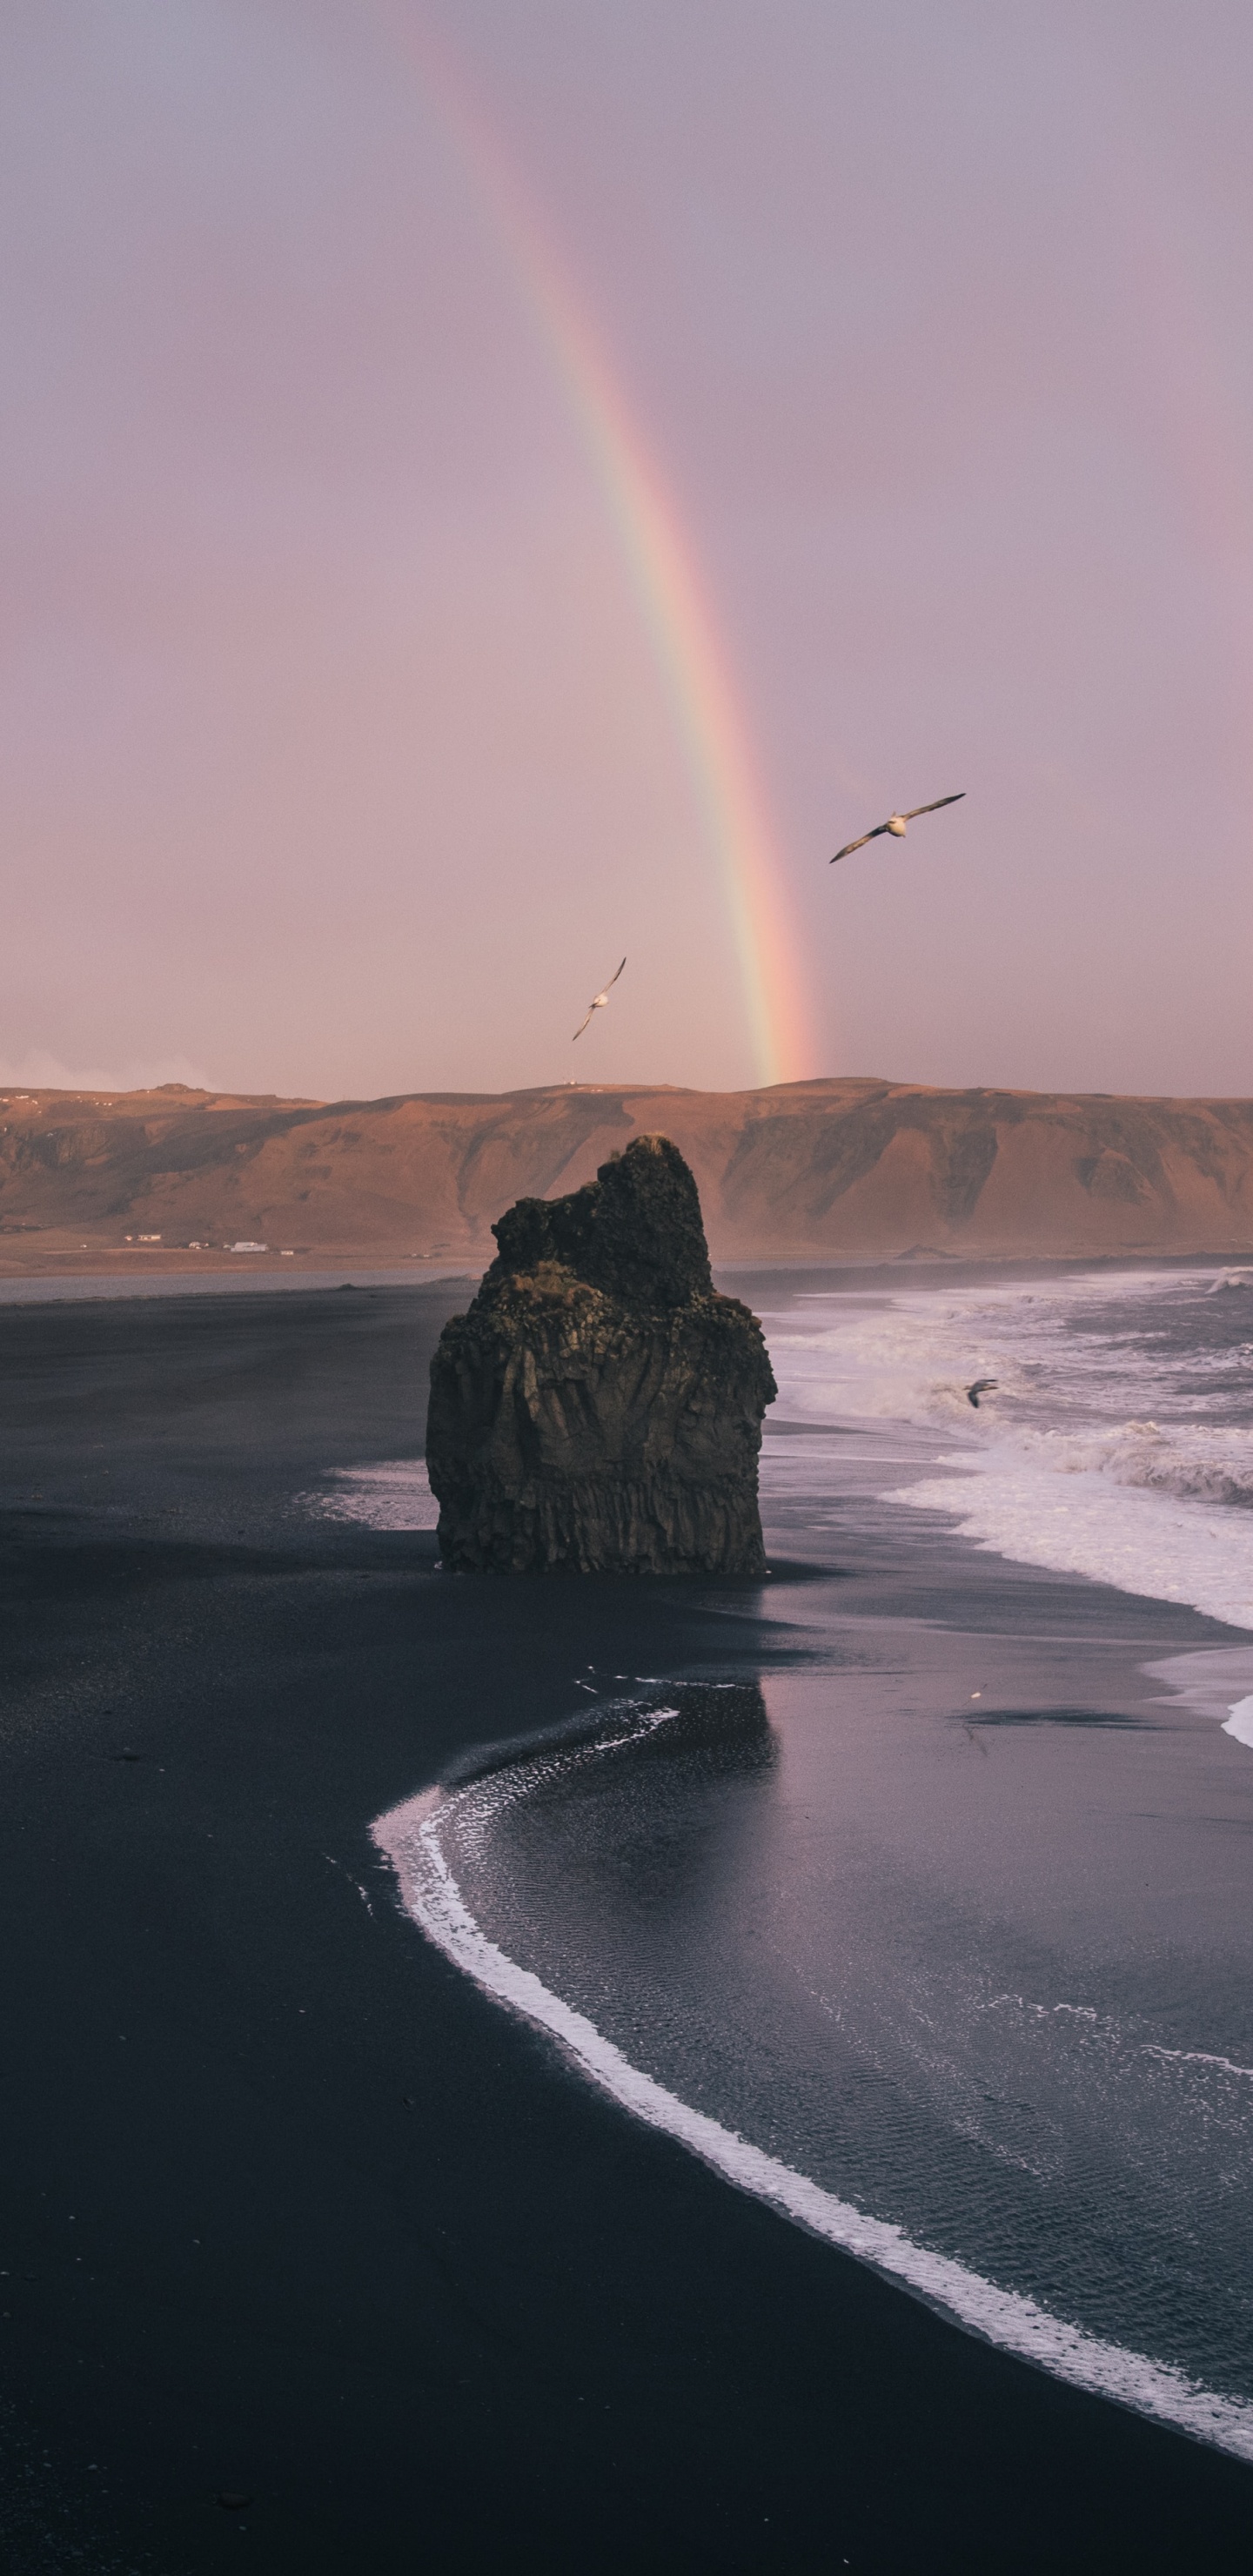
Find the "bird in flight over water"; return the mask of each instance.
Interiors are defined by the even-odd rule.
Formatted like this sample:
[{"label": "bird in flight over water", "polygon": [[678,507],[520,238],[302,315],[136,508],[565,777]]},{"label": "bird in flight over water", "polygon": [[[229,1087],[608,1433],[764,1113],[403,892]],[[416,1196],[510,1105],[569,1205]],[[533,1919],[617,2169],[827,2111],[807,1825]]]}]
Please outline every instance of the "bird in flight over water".
[{"label": "bird in flight over water", "polygon": [[902,814],[894,813],[883,823],[843,847],[829,863],[833,864],[860,848],[873,839],[886,833],[898,838],[905,836],[907,823],[923,814],[935,811],[962,799],[966,791],[956,793]]},{"label": "bird in flight over water", "polygon": [[595,1012],[606,1005],[610,991],[619,978],[627,961],[625,956],[618,969],[607,985],[590,1003],[584,1020],[574,1034],[574,1042],[580,1037],[590,1022]]}]

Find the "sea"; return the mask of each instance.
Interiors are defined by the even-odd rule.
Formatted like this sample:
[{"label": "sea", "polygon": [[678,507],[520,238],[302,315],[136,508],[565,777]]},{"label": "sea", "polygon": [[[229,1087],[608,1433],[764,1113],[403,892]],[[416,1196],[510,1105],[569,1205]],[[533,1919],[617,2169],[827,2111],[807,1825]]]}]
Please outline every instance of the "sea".
[{"label": "sea", "polygon": [[[757,1670],[732,1657],[679,1677],[586,1669],[543,1736],[509,1745],[508,1710],[485,1713],[483,1757],[375,1824],[412,1917],[478,1985],[542,2028],[589,2080],[789,2219],[851,2252],[976,2333],[1068,2379],[1253,2459],[1253,1268],[1191,1267],[754,1280],[779,1389],[762,1448],[762,1505],[772,1577],[751,1596],[767,1642]],[[395,1528],[435,1524],[421,1464],[380,1461],[326,1483],[315,1507]],[[743,1600],[709,1590],[738,1638]]]}]

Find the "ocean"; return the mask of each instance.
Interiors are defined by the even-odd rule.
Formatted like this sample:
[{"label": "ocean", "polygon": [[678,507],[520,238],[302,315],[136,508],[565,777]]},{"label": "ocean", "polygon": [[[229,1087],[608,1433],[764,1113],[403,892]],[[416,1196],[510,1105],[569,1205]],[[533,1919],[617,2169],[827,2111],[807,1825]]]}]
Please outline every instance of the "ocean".
[{"label": "ocean", "polygon": [[[1253,1908],[1253,1270],[1050,1272],[1044,1275],[753,1281],[780,1389],[762,1452],[762,1507],[774,1578],[760,1593],[775,1643],[758,1676],[587,1671],[570,1678],[582,1712],[393,1811],[374,1828],[416,1921],[483,1987],[545,2029],[594,2082],[800,2224],[849,2248],[982,2336],[1253,2459]],[[315,1507],[391,1527],[432,1525],[422,1468],[390,1462],[341,1473]]]},{"label": "ocean", "polygon": [[[780,1387],[779,1418],[900,1426],[935,1443],[932,1474],[901,1487],[899,1499],[914,1507],[952,1510],[963,1533],[1010,1559],[1079,1573],[1139,1594],[1187,1602],[1216,1619],[1253,1628],[1253,1270],[1227,1269],[1184,1273],[1089,1274],[1009,1285],[987,1283],[866,1299],[811,1294],[766,1321]],[[995,1381],[972,1407],[966,1389]]]}]

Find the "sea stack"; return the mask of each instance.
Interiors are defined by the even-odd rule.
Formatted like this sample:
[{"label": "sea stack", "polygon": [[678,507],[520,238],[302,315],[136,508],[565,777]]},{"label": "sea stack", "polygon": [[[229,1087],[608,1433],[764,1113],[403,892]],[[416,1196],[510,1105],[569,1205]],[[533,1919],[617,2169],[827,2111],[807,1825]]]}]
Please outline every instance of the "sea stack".
[{"label": "sea stack", "polygon": [[762,1574],[765,1568],[757,1489],[762,1416],[776,1391],[760,1325],[745,1306],[714,1291],[695,1178],[675,1146],[663,1136],[643,1136],[601,1166],[595,1181],[559,1200],[522,1199],[492,1228],[499,1250],[468,1312],[446,1325],[431,1366],[426,1465],[440,1509],[439,1541],[446,1568],[477,1571]]}]

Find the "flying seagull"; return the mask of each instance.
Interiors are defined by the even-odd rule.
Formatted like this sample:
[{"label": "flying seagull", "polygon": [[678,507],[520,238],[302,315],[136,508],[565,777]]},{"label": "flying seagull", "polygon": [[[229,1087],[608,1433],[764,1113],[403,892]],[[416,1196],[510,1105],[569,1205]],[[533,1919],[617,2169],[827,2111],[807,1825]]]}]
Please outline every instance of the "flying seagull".
[{"label": "flying seagull", "polygon": [[574,1042],[580,1037],[590,1022],[595,1011],[605,1006],[613,986],[619,978],[627,961],[625,956],[618,969],[607,985],[590,1003],[584,1020],[574,1035]]},{"label": "flying seagull", "polygon": [[981,1396],[986,1393],[995,1389],[998,1382],[990,1378],[984,1378],[974,1382],[966,1391],[968,1400],[974,1409],[979,1409]]},{"label": "flying seagull", "polygon": [[921,815],[962,800],[966,791],[956,793],[902,814],[894,812],[884,823],[843,847],[829,863],[833,864],[885,833],[897,838],[905,836],[907,823]]}]

